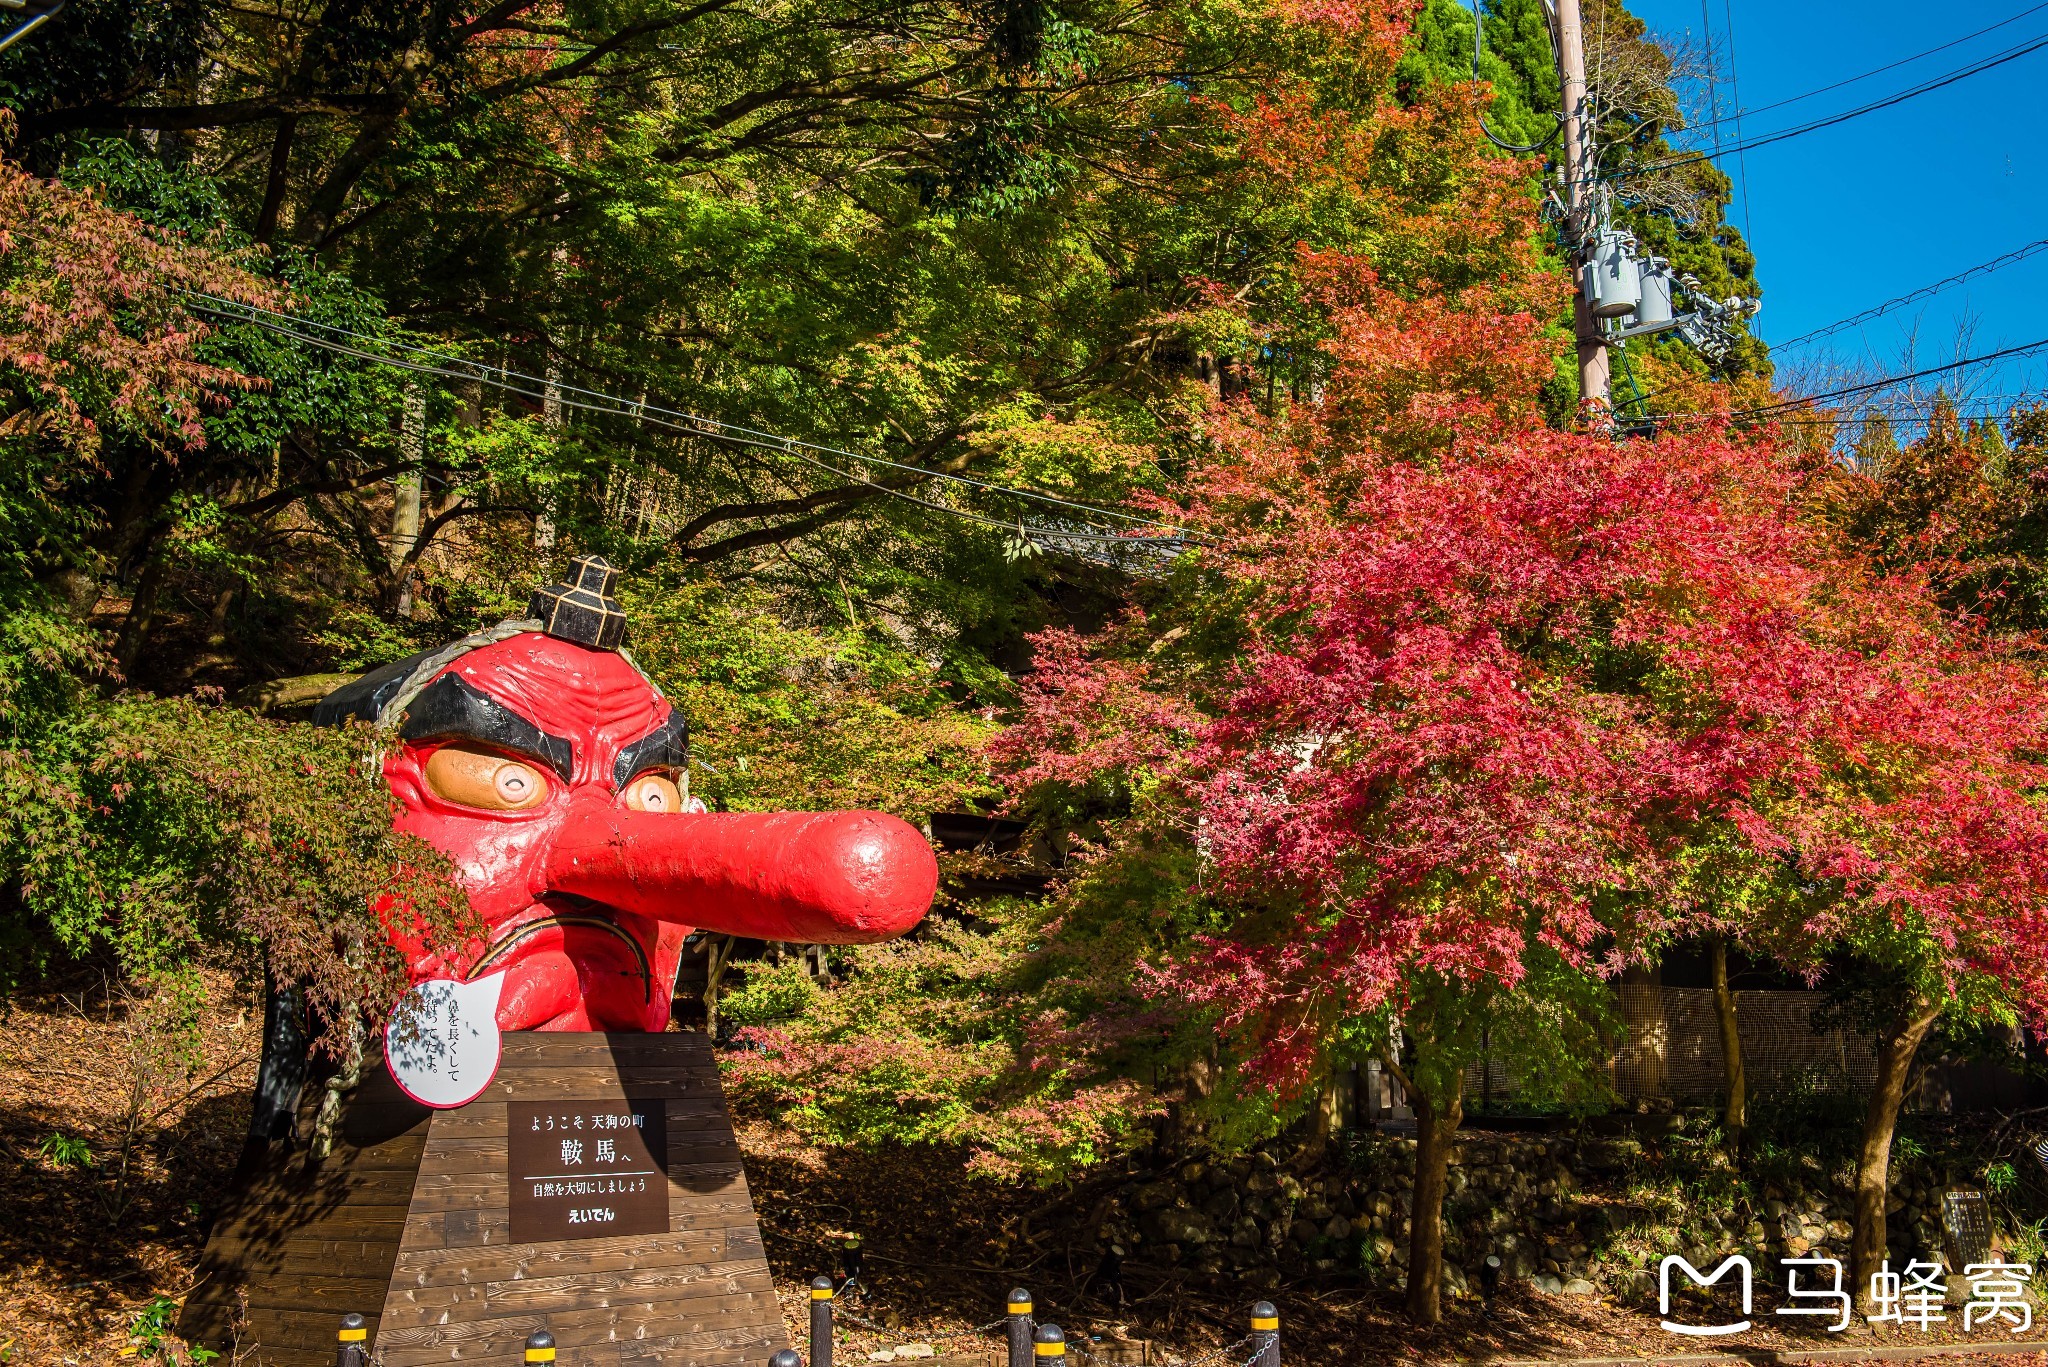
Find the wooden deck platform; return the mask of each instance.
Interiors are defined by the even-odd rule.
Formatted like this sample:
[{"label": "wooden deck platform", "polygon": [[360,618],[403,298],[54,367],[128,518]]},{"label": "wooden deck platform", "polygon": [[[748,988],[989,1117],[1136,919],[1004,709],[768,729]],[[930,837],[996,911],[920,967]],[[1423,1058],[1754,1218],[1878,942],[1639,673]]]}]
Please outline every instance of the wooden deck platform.
[{"label": "wooden deck platform", "polygon": [[[379,1068],[349,1099],[334,1154],[315,1170],[299,1154],[247,1186],[217,1223],[180,1328],[189,1339],[224,1350],[239,1288],[249,1297],[239,1346],[280,1367],[329,1367],[339,1316],[353,1309],[370,1320],[372,1352],[388,1367],[521,1362],[526,1335],[544,1328],[555,1337],[560,1367],[761,1364],[787,1343],[709,1041],[700,1034],[623,1035],[507,1033],[499,1074],[481,1098],[459,1109],[431,1113],[404,1098]],[[508,1124],[516,1106],[527,1128],[560,1105],[564,1161],[576,1143],[573,1176],[583,1176],[608,1132],[566,1124],[585,1112],[620,1112],[629,1101],[662,1105],[667,1231],[514,1243]],[[607,1198],[591,1198],[600,1218],[612,1218]]]}]

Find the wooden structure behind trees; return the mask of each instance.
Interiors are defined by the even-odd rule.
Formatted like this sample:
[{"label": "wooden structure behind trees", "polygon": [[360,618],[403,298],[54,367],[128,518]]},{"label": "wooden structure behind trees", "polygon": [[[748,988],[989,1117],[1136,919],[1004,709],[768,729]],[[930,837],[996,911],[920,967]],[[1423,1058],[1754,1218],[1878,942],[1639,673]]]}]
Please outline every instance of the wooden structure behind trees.
[{"label": "wooden structure behind trees", "polygon": [[[627,1035],[529,1032],[506,1034],[500,1072],[480,1098],[464,1107],[432,1113],[403,1097],[380,1067],[349,1097],[331,1158],[315,1166],[297,1151],[245,1183],[219,1218],[179,1329],[187,1338],[218,1350],[259,1348],[265,1363],[324,1367],[333,1360],[336,1323],[352,1309],[369,1319],[371,1350],[386,1367],[521,1362],[526,1335],[543,1328],[554,1336],[564,1362],[719,1364],[762,1361],[787,1344],[709,1039],[694,1033]],[[508,1112],[518,1102],[607,1103],[650,1098],[664,1102],[668,1219],[665,1233],[512,1244]],[[233,1322],[242,1292],[248,1309],[238,1332]]]}]

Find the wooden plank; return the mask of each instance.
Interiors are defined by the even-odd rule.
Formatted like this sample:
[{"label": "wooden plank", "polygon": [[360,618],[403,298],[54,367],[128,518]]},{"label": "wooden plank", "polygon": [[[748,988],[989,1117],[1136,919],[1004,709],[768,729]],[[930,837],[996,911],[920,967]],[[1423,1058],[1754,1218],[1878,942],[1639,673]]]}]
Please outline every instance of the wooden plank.
[{"label": "wooden plank", "polygon": [[394,1290],[382,1311],[382,1324],[392,1329],[484,1320],[519,1313],[546,1313],[550,1324],[575,1324],[592,1315],[603,1316],[605,1324],[648,1322],[679,1317],[722,1317],[739,1307],[754,1312],[774,1303],[773,1281],[766,1269],[751,1266],[719,1273],[696,1269],[701,1275],[690,1279],[687,1269],[664,1269],[597,1277],[567,1276],[530,1282],[513,1281]]},{"label": "wooden plank", "polygon": [[[497,1249],[457,1248],[407,1250],[406,1258],[407,1285],[423,1286],[484,1281],[496,1278],[546,1278],[573,1271],[597,1274],[625,1271],[644,1265],[726,1262],[729,1246],[740,1250],[731,1257],[760,1258],[759,1240],[729,1239],[724,1231],[641,1237],[619,1250],[594,1250],[584,1242],[509,1246]],[[485,1266],[493,1269],[489,1277],[478,1274]]]},{"label": "wooden plank", "polygon": [[393,1251],[398,1240],[395,1235],[387,1245],[364,1241],[353,1245],[330,1241],[294,1240],[288,1243],[282,1257],[277,1260],[274,1272],[284,1276],[325,1275],[340,1277],[366,1277],[375,1279],[381,1287],[388,1285],[394,1262]]},{"label": "wooden plank", "polygon": [[249,1303],[252,1308],[308,1310],[322,1312],[331,1323],[347,1312],[370,1314],[384,1300],[389,1278],[387,1274],[368,1277],[352,1277],[305,1274],[271,1277],[254,1282],[249,1288]]},{"label": "wooden plank", "polygon": [[715,1062],[715,1052],[706,1036],[688,1031],[663,1034],[593,1033],[583,1034],[524,1032],[505,1036],[500,1069],[540,1066],[579,1067],[653,1062],[698,1067]]},{"label": "wooden plank", "polygon": [[550,1068],[500,1073],[479,1100],[490,1103],[518,1100],[621,1100],[629,1098],[688,1100],[723,1096],[715,1073],[689,1077],[666,1070],[621,1070],[615,1074],[596,1074],[573,1069]]},{"label": "wooden plank", "polygon": [[394,1351],[401,1349],[417,1350],[473,1337],[478,1330],[493,1325],[538,1324],[556,1337],[559,1346],[632,1339],[698,1340],[708,1347],[733,1346],[717,1339],[738,1329],[751,1342],[779,1311],[772,1291],[666,1304],[643,1300],[569,1310],[551,1309],[544,1314],[517,1312],[502,1316],[449,1313],[445,1319],[421,1320],[402,1307],[387,1313],[375,1347],[388,1367],[439,1359]]},{"label": "wooden plank", "polygon": [[646,1249],[619,1250],[637,1257],[639,1264],[599,1274],[565,1264],[550,1276],[528,1277],[514,1263],[481,1261],[468,1265],[464,1281],[441,1279],[433,1283],[392,1284],[391,1300],[416,1309],[431,1311],[464,1304],[498,1307],[527,1308],[570,1305],[562,1299],[571,1292],[597,1305],[626,1296],[645,1296],[650,1299],[691,1299],[709,1295],[772,1290],[772,1284],[759,1259],[746,1258],[713,1264],[652,1262]]},{"label": "wooden plank", "polygon": [[600,1275],[582,1271],[574,1275],[494,1281],[486,1285],[486,1299],[493,1308],[546,1310],[558,1304],[570,1304],[592,1292],[610,1297],[646,1295],[655,1299],[676,1299],[721,1293],[731,1295],[747,1292],[773,1292],[772,1279],[755,1258],[731,1262],[698,1264],[676,1263]]}]

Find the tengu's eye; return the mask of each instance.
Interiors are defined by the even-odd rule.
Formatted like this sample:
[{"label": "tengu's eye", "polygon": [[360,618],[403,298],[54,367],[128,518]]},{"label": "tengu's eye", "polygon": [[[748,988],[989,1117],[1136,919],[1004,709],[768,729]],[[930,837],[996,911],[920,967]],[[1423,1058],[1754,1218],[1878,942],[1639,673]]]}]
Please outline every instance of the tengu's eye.
[{"label": "tengu's eye", "polygon": [[623,795],[625,804],[629,809],[653,812],[675,813],[682,811],[682,801],[678,784],[662,774],[648,773],[639,776],[628,784]]},{"label": "tengu's eye", "polygon": [[427,760],[423,770],[429,788],[441,798],[458,804],[488,810],[528,810],[542,803],[548,794],[547,781],[536,767],[506,756],[463,745],[449,745],[436,750]]}]

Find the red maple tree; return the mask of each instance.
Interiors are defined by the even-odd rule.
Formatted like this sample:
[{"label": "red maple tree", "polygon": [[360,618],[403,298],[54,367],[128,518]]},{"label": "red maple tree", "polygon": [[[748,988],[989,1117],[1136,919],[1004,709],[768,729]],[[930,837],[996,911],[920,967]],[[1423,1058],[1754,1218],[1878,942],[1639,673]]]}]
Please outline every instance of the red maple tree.
[{"label": "red maple tree", "polygon": [[[1113,771],[1147,798],[1123,822],[1124,839],[1154,817],[1200,835],[1226,925],[1148,972],[1242,1040],[1254,1075],[1283,1092],[1390,1020],[1407,1030],[1408,1053],[1384,1055],[1409,1086],[1420,1122],[1408,1308],[1423,1323],[1438,1318],[1442,1190],[1471,1038],[1546,962],[1584,980],[1611,976],[1676,936],[1714,925],[1813,973],[1827,954],[1852,951],[1907,975],[1910,999],[1883,1039],[1860,1171],[1853,1271],[1859,1287],[1884,1250],[1885,1163],[1913,1052],[1943,1009],[2048,1018],[2048,824],[2035,797],[2048,777],[2048,715],[2032,672],[1969,622],[1946,615],[1920,575],[1879,569],[1844,547],[1809,505],[1810,468],[1766,435],[1695,432],[1636,442],[1546,427],[1536,404],[1556,343],[1538,314],[1503,306],[1529,285],[1477,284],[1452,297],[1386,287],[1362,258],[1304,253],[1301,273],[1330,320],[1329,379],[1321,400],[1270,416],[1242,403],[1216,419],[1214,452],[1189,474],[1178,509],[1198,536],[1180,583],[1204,586],[1095,642],[1048,634],[1017,725],[998,747],[1020,794],[1075,791]],[[1235,649],[1198,661],[1182,646],[1190,621]]]}]

